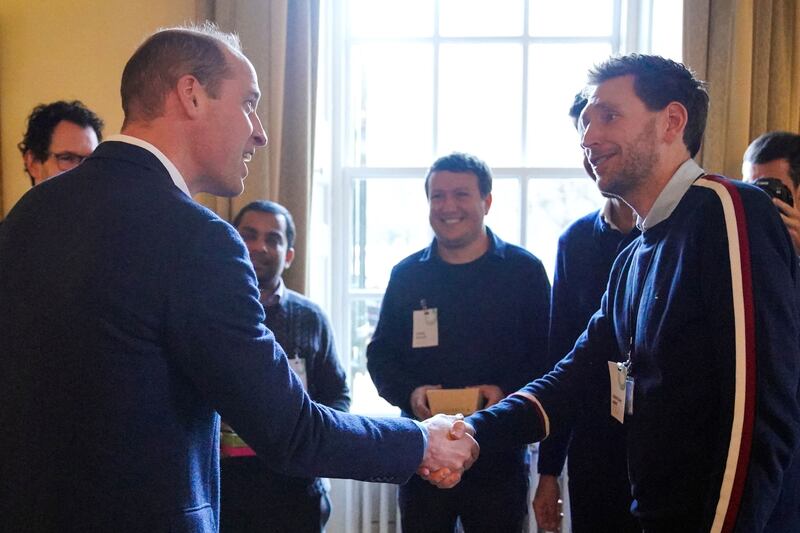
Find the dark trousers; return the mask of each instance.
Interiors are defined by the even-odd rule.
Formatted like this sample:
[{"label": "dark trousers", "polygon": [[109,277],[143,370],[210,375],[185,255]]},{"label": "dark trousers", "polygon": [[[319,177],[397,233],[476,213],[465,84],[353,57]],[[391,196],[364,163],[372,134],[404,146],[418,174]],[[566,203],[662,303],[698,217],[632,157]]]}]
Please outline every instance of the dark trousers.
[{"label": "dark trousers", "polygon": [[[573,533],[639,533],[642,529],[638,521],[632,514],[630,510],[631,503],[630,488],[625,470],[624,478],[617,473],[605,475],[592,475],[581,474],[572,475],[573,470],[570,464],[569,492],[572,527]],[[604,474],[606,469],[601,468],[599,473]]]},{"label": "dark trousers", "polygon": [[411,480],[399,488],[399,502],[403,533],[453,533],[458,516],[466,533],[518,533],[522,530],[527,513],[528,504],[527,500],[528,482],[526,472],[520,472],[520,476],[511,476],[502,480],[481,481],[480,479],[463,479],[454,489],[439,489],[415,475]]},{"label": "dark trousers", "polygon": [[315,483],[304,486],[294,483],[285,478],[279,480],[273,479],[274,475],[255,457],[224,459],[221,466],[220,533],[321,533],[330,516],[331,508],[327,492],[319,490],[319,484]]}]

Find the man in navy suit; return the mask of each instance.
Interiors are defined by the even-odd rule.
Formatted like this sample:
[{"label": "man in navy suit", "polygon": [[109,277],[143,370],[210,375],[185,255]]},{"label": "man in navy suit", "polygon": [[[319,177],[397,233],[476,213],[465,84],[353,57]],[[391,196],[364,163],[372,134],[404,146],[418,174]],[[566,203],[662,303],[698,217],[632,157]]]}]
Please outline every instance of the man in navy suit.
[{"label": "man in navy suit", "polygon": [[[102,144],[82,165],[27,192],[0,229],[0,515],[5,531],[142,531],[213,532],[219,528],[219,413],[275,469],[290,475],[340,477],[402,483],[415,472],[463,472],[477,456],[477,443],[464,432],[464,424],[442,417],[420,423],[398,419],[371,419],[338,412],[311,402],[264,322],[256,280],[243,242],[231,226],[190,198],[201,191],[229,197],[240,193],[250,157],[268,141],[255,110],[260,96],[255,72],[234,37],[210,27],[165,29],[148,38],[129,60],[122,77],[123,133]],[[433,474],[432,479],[448,485],[455,480]]]}]

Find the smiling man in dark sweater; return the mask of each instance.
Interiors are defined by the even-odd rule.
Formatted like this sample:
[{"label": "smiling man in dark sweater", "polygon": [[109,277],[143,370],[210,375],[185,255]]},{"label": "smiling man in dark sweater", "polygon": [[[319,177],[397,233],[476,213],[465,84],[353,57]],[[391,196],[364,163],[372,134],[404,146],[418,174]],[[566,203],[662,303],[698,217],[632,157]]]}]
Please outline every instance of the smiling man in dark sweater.
[{"label": "smiling man in dark sweater", "polygon": [[[488,405],[492,405],[548,369],[546,352],[549,303],[549,282],[541,262],[522,248],[504,242],[483,224],[492,202],[490,169],[483,162],[471,155],[456,153],[437,159],[427,175],[426,188],[430,209],[429,220],[436,236],[431,245],[395,265],[382,304],[379,322],[368,349],[368,368],[381,396],[401,408],[405,417],[422,420],[431,416],[425,393],[430,389],[478,386]],[[459,515],[466,531],[519,532],[527,512],[527,481],[526,448],[521,443],[499,447],[472,467],[459,486],[450,491],[428,490],[428,484],[416,476],[400,488],[400,505],[404,531],[451,532]]]}]

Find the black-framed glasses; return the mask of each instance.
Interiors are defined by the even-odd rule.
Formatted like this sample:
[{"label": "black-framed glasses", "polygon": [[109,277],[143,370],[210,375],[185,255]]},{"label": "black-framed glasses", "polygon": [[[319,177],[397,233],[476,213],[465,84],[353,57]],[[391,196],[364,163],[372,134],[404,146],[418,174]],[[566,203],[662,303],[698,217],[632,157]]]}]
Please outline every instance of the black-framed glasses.
[{"label": "black-framed glasses", "polygon": [[62,172],[74,168],[84,161],[89,155],[82,155],[71,152],[59,152],[57,153],[50,153],[50,156],[54,158],[58,167]]}]

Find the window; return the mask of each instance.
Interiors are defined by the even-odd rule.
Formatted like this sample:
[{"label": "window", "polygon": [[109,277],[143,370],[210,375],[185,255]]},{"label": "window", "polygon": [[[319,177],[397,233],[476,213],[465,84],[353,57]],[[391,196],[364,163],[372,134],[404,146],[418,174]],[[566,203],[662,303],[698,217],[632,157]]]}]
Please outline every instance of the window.
[{"label": "window", "polygon": [[[329,309],[343,358],[351,373],[355,413],[396,413],[378,397],[366,371],[366,347],[377,320],[381,298],[393,265],[431,241],[423,179],[434,158],[452,151],[470,152],[485,160],[494,171],[494,202],[485,222],[504,240],[529,248],[552,273],[558,237],[570,222],[602,205],[602,198],[582,168],[578,137],[566,113],[576,92],[584,86],[587,69],[614,53],[639,50],[680,56],[680,2],[665,0],[345,0],[322,2],[321,42],[316,167],[312,213],[311,296]],[[670,23],[653,25],[656,18]]]}]

